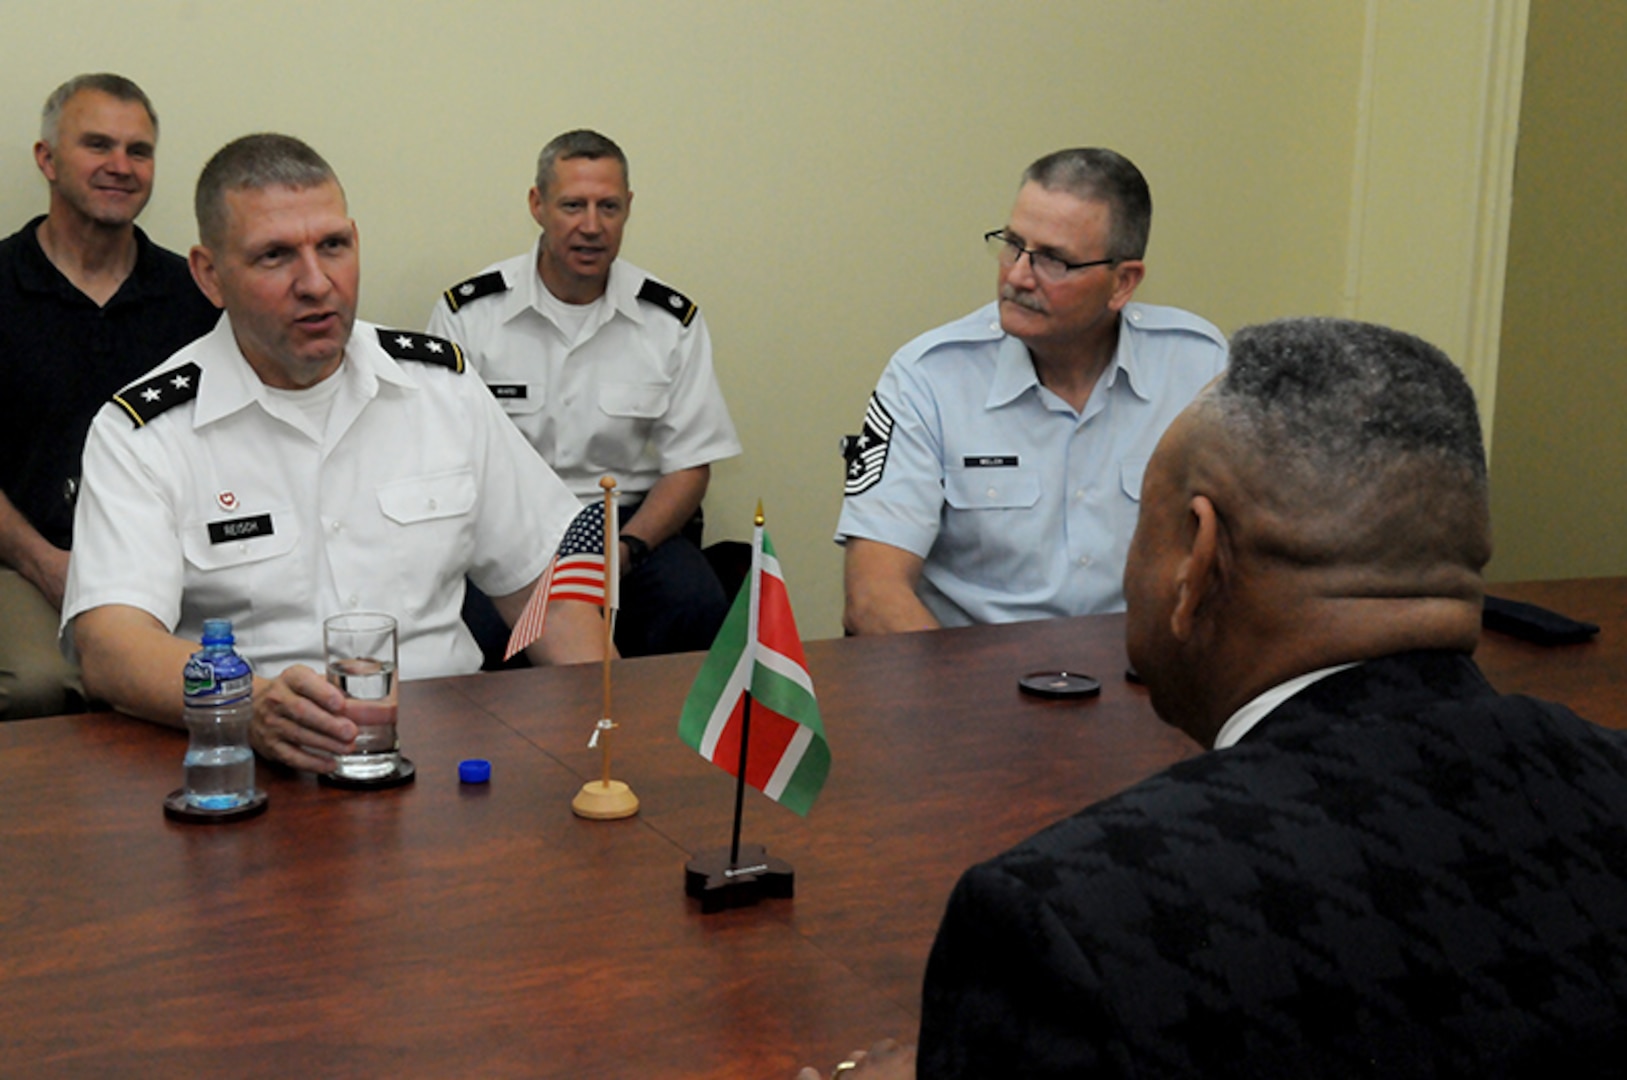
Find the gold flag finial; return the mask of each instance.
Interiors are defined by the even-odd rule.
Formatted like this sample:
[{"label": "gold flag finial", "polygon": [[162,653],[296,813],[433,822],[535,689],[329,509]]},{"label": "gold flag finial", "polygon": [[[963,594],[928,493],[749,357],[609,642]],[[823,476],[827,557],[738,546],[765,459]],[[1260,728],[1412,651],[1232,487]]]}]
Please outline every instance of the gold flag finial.
[{"label": "gold flag finial", "polygon": [[763,504],[761,499],[759,498],[756,509],[754,524],[758,527],[762,527],[764,524]]}]

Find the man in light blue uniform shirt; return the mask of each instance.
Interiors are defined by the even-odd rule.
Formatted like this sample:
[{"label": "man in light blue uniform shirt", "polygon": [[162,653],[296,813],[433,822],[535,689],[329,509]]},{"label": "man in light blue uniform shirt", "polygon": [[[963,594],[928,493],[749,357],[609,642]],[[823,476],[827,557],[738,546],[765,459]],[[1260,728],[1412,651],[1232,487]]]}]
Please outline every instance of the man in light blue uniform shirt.
[{"label": "man in light blue uniform shirt", "polygon": [[1146,182],[1132,162],[1107,149],[1071,149],[1049,154],[1028,168],[1007,225],[985,238],[1000,264],[997,302],[915,339],[892,357],[868,405],[862,434],[849,445],[846,496],[835,538],[845,545],[846,630],[863,634],[1123,610],[1122,572],[1138,512],[1143,468],[1167,425],[1226,364],[1226,340],[1212,324],[1183,310],[1131,302],[1144,274],[1152,205]]}]

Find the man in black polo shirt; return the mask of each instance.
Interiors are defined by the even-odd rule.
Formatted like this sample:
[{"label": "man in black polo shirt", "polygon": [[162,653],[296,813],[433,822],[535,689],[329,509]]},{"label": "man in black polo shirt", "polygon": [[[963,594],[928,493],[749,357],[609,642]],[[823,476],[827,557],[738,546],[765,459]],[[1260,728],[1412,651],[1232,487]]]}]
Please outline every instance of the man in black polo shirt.
[{"label": "man in black polo shirt", "polygon": [[151,196],[159,121],[147,96],[134,82],[113,74],[80,75],[59,87],[45,103],[35,159],[49,186],[49,210],[0,243],[0,720],[71,710],[79,703],[77,672],[61,658],[56,641],[83,445],[92,416],[112,394],[212,327],[219,314],[194,285],[184,259],[153,244],[133,223]]}]

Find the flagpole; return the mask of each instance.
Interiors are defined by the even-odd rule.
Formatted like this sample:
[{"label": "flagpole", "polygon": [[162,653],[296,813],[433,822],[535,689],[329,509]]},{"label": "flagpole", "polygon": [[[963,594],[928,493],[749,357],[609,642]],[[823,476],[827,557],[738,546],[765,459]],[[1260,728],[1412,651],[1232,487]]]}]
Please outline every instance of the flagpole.
[{"label": "flagpole", "polygon": [[601,752],[601,776],[599,780],[586,782],[572,803],[573,812],[584,818],[603,820],[626,818],[637,813],[639,800],[626,783],[611,779],[611,733],[616,725],[612,722],[611,660],[614,650],[614,620],[619,601],[619,549],[617,511],[615,501],[615,479],[605,475],[600,482],[603,493],[603,600],[604,630],[602,678],[602,712],[589,746],[598,745]]},{"label": "flagpole", "polygon": [[[762,581],[765,571],[765,537],[763,505],[759,499],[755,513],[750,573],[747,584],[745,637],[738,663],[744,670],[745,685],[741,693],[741,720],[732,839],[729,847],[697,852],[685,866],[685,895],[700,899],[703,914],[755,903],[761,897],[790,898],[794,893],[794,869],[785,860],[768,855],[763,844],[742,844],[741,839],[754,685],[761,656]],[[742,598],[736,596],[736,611]]]},{"label": "flagpole", "polygon": [[[761,607],[760,583],[762,567],[763,537],[765,521],[762,503],[759,499],[755,513],[751,568],[748,580],[750,591],[747,633],[748,649],[752,652],[751,669],[755,669]],[[736,794],[730,857],[730,867],[738,867],[748,756],[752,701],[751,683],[749,675],[743,696],[740,746],[738,760]]]},{"label": "flagpole", "polygon": [[743,804],[748,756],[752,695],[749,689],[743,694],[743,711],[732,836],[729,863],[731,867],[738,867],[743,814]]},{"label": "flagpole", "polygon": [[[602,665],[602,717],[608,720],[612,717],[611,657],[613,652],[613,609],[610,602],[612,573],[619,573],[616,545],[619,545],[619,518],[612,517],[617,511],[615,500],[615,480],[605,475],[600,482],[603,493],[603,507],[605,527],[604,561],[605,587],[603,660]],[[611,757],[610,744],[612,727],[607,727],[602,731],[601,750],[602,765],[601,786],[608,788],[611,781]]]}]

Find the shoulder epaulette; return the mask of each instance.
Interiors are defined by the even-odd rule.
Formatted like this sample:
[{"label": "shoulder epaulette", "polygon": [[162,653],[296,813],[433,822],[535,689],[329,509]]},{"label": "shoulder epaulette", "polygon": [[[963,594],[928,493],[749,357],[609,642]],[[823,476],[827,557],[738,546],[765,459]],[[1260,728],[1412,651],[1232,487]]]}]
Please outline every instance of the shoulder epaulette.
[{"label": "shoulder epaulette", "polygon": [[494,270],[471,278],[459,283],[444,291],[443,295],[451,311],[455,314],[462,305],[485,296],[506,291],[510,288],[501,271]]},{"label": "shoulder epaulette", "polygon": [[1207,338],[1223,349],[1227,347],[1227,341],[1223,333],[1209,321],[1191,312],[1175,307],[1134,302],[1126,306],[1123,315],[1140,328],[1151,331],[1175,331],[1196,334]]},{"label": "shoulder epaulette", "polygon": [[189,362],[126,387],[113,397],[113,401],[125,410],[132,419],[135,427],[140,428],[165,411],[192,400],[197,396],[201,370],[197,364]]},{"label": "shoulder epaulette", "polygon": [[682,326],[688,327],[698,312],[698,307],[684,295],[652,278],[647,278],[637,295],[638,299],[655,305],[679,320]]},{"label": "shoulder epaulette", "polygon": [[464,355],[460,347],[450,340],[422,333],[403,330],[391,330],[380,327],[377,331],[381,345],[390,356],[398,360],[409,360],[430,363],[449,368],[461,375],[466,367]]}]

